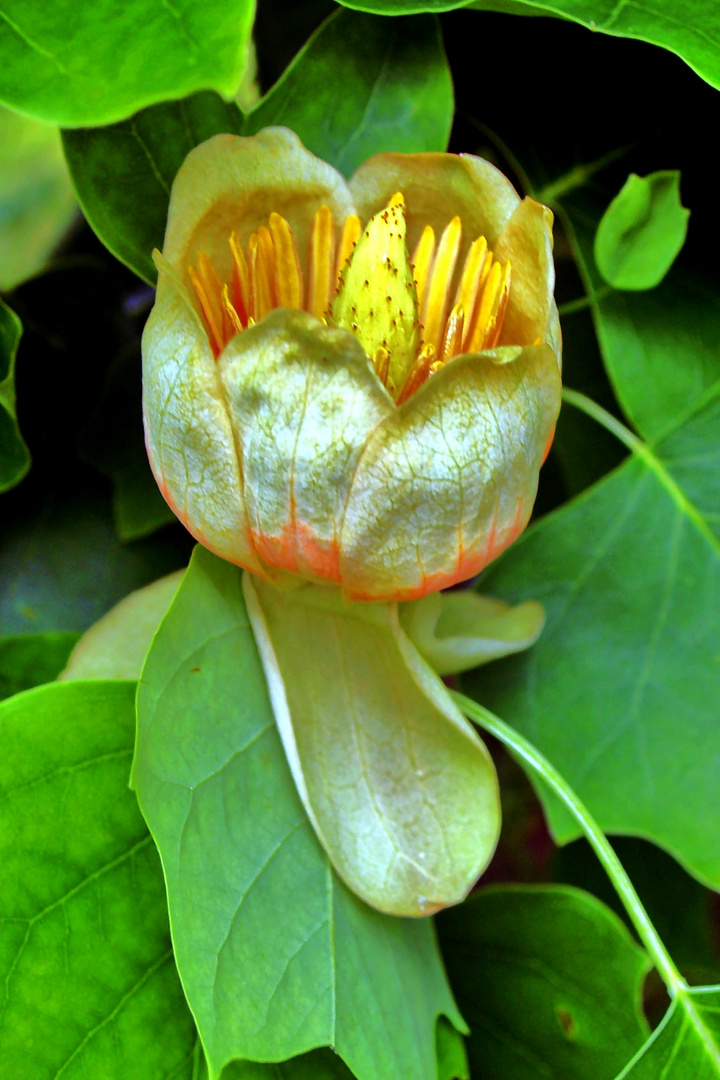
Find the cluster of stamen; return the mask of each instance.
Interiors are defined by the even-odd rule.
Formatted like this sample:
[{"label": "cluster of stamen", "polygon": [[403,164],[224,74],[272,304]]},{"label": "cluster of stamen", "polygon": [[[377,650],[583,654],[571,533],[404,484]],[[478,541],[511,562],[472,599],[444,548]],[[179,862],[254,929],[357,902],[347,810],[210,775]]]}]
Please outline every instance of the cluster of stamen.
[{"label": "cluster of stamen", "polygon": [[[258,228],[244,250],[235,232],[228,238],[233,267],[231,281],[223,283],[208,257],[201,252],[197,266],[188,270],[206,321],[215,358],[237,333],[259,321],[275,308],[305,309],[326,324],[343,326],[358,335],[379,376],[399,405],[410,396],[436,371],[453,356],[493,348],[499,339],[510,290],[510,264],[497,261],[482,235],[471,243],[460,273],[455,274],[462,241],[461,218],[453,218],[437,240],[431,226],[426,226],[411,256],[405,287],[412,293],[409,310],[406,295],[399,294],[398,268],[383,248],[400,242],[405,252],[404,198],[398,193],[388,207],[363,228],[358,217],[352,215],[338,228],[328,206],[322,206],[313,217],[304,275],[292,229],[283,216],[272,212],[267,225]],[[379,292],[385,305],[362,306],[360,291]],[[402,364],[393,368],[393,352],[402,353]],[[357,248],[358,266],[351,266]]]}]

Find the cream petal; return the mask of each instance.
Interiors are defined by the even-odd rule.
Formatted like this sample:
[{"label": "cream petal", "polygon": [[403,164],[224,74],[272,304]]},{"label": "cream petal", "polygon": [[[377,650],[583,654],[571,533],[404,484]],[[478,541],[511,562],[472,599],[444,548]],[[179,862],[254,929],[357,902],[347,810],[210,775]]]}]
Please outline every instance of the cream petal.
[{"label": "cream petal", "polygon": [[[550,209],[530,198],[525,198],[513,213],[494,245],[493,252],[498,259],[511,262],[511,286],[499,344],[504,345],[530,344],[551,339],[553,327],[559,331],[554,295],[555,274],[554,270],[552,229],[553,215]],[[559,344],[556,350],[559,358]]]},{"label": "cream petal", "polygon": [[381,153],[370,158],[359,167],[348,183],[361,220],[367,220],[381,209],[397,191],[401,191],[406,200],[409,250],[413,250],[425,225],[431,225],[438,237],[453,216],[460,216],[463,227],[463,240],[460,252],[460,266],[471,241],[483,234],[491,248],[520,202],[519,196],[510,182],[498,169],[483,159],[474,156],[436,153],[403,154],[395,153]]},{"label": "cream petal", "polygon": [[196,538],[218,555],[258,573],[263,571],[252,546],[242,496],[241,468],[217,370],[205,332],[185,290],[172,269],[161,259],[156,302],[143,334],[143,404],[147,448],[151,465],[159,486],[170,507]]},{"label": "cream petal", "polygon": [[183,274],[187,286],[187,265],[196,263],[201,250],[209,257],[222,280],[229,280],[232,270],[228,239],[234,229],[243,245],[274,211],[285,217],[293,230],[303,268],[306,262],[312,217],[322,205],[327,205],[340,223],[355,210],[347,184],[339,172],[307,151],[294,133],[284,128],[268,128],[253,136],[217,135],[189,152],[173,184],[163,255]]},{"label": "cream petal", "polygon": [[235,337],[219,357],[218,367],[243,467],[245,503],[256,548],[264,563],[318,580],[339,580],[339,529],[357,462],[367,439],[379,423],[396,409],[394,403],[378,379],[358,341],[350,331],[327,327],[305,311],[275,310],[256,326]]},{"label": "cream petal", "polygon": [[355,599],[412,599],[475,575],[513,541],[528,522],[536,491],[539,468],[560,407],[560,378],[555,354],[548,345],[456,357],[372,433],[356,467],[341,536],[341,577],[346,594]]}]

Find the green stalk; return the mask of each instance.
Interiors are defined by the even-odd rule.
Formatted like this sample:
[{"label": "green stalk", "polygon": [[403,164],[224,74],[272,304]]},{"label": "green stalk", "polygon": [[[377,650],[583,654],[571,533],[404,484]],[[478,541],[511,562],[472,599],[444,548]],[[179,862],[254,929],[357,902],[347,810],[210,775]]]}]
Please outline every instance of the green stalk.
[{"label": "green stalk", "polygon": [[478,703],[457,692],[451,691],[452,696],[459,708],[473,721],[496,737],[548,784],[576,819],[607,873],[625,908],[630,919],[673,999],[687,990],[687,986],[668,953],[621,863],[602,831],[578,797],[563,778],[539,751],[516,731]]}]

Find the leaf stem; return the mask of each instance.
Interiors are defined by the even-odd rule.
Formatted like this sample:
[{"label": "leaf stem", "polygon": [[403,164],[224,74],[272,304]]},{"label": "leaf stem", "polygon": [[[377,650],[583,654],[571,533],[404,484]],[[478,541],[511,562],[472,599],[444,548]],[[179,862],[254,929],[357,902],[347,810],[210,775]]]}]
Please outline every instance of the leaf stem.
[{"label": "leaf stem", "polygon": [[593,306],[595,302],[607,296],[612,290],[610,286],[604,285],[591,294],[584,295],[574,300],[558,305],[558,314],[562,317],[587,309]]},{"label": "leaf stem", "polygon": [[575,817],[608,875],[626,910],[631,921],[663,980],[672,998],[685,991],[687,986],[668,953],[633,886],[631,881],[606,837],[581,801],[565,780],[538,750],[516,731],[478,703],[455,691],[450,693],[459,707],[470,719],[495,736],[518,756],[549,786]]}]

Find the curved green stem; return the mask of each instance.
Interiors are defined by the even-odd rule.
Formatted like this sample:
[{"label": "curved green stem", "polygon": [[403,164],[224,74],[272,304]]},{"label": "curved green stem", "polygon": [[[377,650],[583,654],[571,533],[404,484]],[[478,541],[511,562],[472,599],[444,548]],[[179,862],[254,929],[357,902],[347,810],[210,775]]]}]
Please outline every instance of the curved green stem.
[{"label": "curved green stem", "polygon": [[563,778],[539,751],[516,731],[478,703],[457,692],[451,691],[452,696],[459,707],[469,718],[496,737],[519,757],[544,781],[548,784],[577,820],[614,886],[640,938],[652,959],[672,998],[686,990],[686,984],[669,955],[621,863],[602,831],[578,797]]}]

